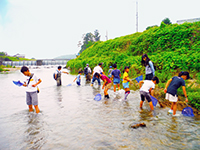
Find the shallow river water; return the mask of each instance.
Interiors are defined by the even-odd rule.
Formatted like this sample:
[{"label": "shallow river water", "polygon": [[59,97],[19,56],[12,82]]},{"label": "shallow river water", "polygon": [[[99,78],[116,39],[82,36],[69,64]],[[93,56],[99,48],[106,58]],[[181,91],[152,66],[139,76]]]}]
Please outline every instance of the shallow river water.
[{"label": "shallow river water", "polygon": [[[173,117],[167,114],[169,108],[160,108],[158,103],[155,108],[156,116],[151,115],[149,106],[146,101],[142,110],[139,109],[139,105],[140,99],[138,91],[132,91],[128,98],[128,102],[121,101],[124,95],[124,90],[118,91],[118,94],[114,94],[113,89],[108,91],[111,98],[107,101],[103,99],[95,102],[94,97],[99,92],[103,97],[103,90],[96,85],[90,88],[90,84],[86,84],[83,76],[81,83],[82,84],[79,88],[75,83],[70,86],[65,86],[74,80],[75,76],[71,75],[62,74],[62,87],[57,87],[52,75],[56,68],[42,68],[38,69],[29,69],[42,79],[42,82],[39,86],[40,90],[39,97],[39,102],[40,114],[33,113],[29,113],[25,100],[25,88],[16,86],[11,81],[25,78],[19,71],[0,74],[0,150],[25,150],[29,149],[56,150],[64,149],[75,150],[83,149],[86,150],[95,149],[99,150],[110,149],[114,150],[127,149],[145,149],[149,150],[154,149],[200,149],[200,118],[196,117],[191,118],[182,116],[178,117]],[[129,127],[130,125],[143,122],[146,124],[146,127],[134,129]],[[177,113],[181,113],[179,110]]]}]

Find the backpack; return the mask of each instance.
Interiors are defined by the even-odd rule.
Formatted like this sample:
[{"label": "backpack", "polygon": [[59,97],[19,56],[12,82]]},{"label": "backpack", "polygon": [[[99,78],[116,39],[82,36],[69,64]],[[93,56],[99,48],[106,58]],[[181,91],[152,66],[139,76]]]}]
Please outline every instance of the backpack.
[{"label": "backpack", "polygon": [[[57,80],[58,74],[54,73],[53,72],[53,77],[56,81]],[[58,72],[58,71],[57,70],[57,72]],[[56,76],[55,77],[55,75],[56,75]]]},{"label": "backpack", "polygon": [[84,74],[87,75],[88,73],[88,67],[85,67],[84,70]]}]

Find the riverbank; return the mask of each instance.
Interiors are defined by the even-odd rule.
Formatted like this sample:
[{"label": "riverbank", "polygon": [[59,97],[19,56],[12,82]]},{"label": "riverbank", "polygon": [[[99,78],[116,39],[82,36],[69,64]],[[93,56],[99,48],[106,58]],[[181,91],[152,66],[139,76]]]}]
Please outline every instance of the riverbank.
[{"label": "riverbank", "polygon": [[20,70],[20,67],[19,67],[5,66],[1,65],[0,68],[0,72],[2,72],[15,71]]},{"label": "riverbank", "polygon": [[[188,104],[197,109],[200,110],[200,68],[199,63],[200,65],[200,22],[196,22],[194,23],[185,23],[180,25],[176,24],[168,25],[161,23],[160,27],[153,27],[143,32],[137,33],[116,38],[105,41],[100,41],[95,43],[80,54],[80,56],[75,59],[68,61],[66,67],[70,67],[72,72],[77,72],[80,67],[83,70],[87,63],[93,69],[99,62],[103,62],[103,69],[106,75],[110,65],[111,66],[115,63],[117,64],[117,68],[122,72],[125,66],[129,66],[130,68],[129,74],[130,78],[134,78],[145,74],[145,67],[141,63],[141,58],[142,54],[146,53],[156,68],[155,75],[159,78],[160,82],[157,86],[158,89],[162,89],[158,93],[159,99],[165,99],[165,94],[163,90],[168,80],[174,76],[177,76],[179,72],[184,71],[189,71],[192,80],[186,82],[186,89],[189,101]],[[181,100],[184,100],[184,96],[183,92],[180,87],[177,93],[180,97]]]}]

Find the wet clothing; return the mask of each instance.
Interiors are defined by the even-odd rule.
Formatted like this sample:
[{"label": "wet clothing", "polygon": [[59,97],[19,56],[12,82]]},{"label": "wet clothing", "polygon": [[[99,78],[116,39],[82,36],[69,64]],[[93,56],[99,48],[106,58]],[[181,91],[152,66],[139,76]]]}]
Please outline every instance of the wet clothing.
[{"label": "wet clothing", "polygon": [[168,89],[167,87],[167,93],[168,93],[174,96],[177,96],[177,89],[181,86],[185,86],[185,82],[183,78],[175,76],[172,78],[171,84],[170,82]]},{"label": "wet clothing", "polygon": [[150,80],[154,77],[152,76],[155,76],[155,71],[152,61],[149,61],[149,66],[148,64],[145,68],[146,72],[145,74],[146,74],[145,80]]}]

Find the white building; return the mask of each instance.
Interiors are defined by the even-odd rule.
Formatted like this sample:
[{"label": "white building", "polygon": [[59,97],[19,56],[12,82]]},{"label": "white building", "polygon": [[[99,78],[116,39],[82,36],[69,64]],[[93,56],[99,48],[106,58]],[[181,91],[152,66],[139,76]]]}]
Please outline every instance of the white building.
[{"label": "white building", "polygon": [[25,56],[26,55],[22,54],[17,53],[17,54],[12,57],[14,57],[25,58]]},{"label": "white building", "polygon": [[177,24],[182,24],[186,22],[191,22],[189,23],[196,22],[200,21],[200,18],[195,18],[193,19],[189,19],[181,20],[177,20]]}]

